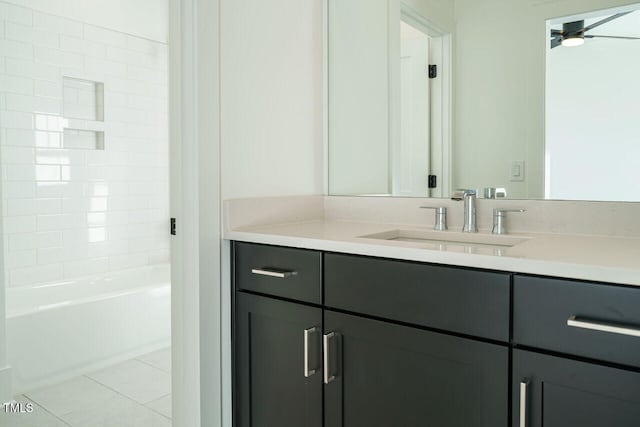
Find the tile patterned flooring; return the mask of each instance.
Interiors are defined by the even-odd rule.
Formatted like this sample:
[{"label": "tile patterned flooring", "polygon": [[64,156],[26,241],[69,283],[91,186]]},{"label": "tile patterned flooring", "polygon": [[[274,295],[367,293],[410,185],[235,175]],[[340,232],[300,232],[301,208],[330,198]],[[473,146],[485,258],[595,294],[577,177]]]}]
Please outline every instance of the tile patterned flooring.
[{"label": "tile patterned flooring", "polygon": [[34,408],[33,412],[20,414],[6,414],[0,405],[0,427],[171,427],[171,397],[170,372],[171,368],[170,347],[85,375],[52,386],[26,393],[14,399],[19,402],[32,403]]}]

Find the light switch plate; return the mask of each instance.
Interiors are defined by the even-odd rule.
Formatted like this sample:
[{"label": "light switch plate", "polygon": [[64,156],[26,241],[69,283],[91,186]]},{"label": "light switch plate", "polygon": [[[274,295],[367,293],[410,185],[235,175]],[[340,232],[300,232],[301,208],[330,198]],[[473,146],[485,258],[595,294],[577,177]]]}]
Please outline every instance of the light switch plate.
[{"label": "light switch plate", "polygon": [[513,161],[510,163],[509,174],[509,178],[511,182],[519,182],[525,180],[525,161]]}]

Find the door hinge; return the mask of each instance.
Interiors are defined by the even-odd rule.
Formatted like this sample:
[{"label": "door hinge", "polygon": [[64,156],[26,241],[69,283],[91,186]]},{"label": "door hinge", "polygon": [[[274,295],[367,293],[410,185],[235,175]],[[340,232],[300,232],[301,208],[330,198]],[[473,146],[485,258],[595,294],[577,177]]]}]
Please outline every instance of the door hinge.
[{"label": "door hinge", "polygon": [[437,65],[429,65],[428,70],[428,77],[431,79],[433,79],[437,77]]},{"label": "door hinge", "polygon": [[428,189],[437,188],[437,176],[435,175],[428,175]]},{"label": "door hinge", "polygon": [[170,233],[171,235],[175,235],[177,234],[176,229],[176,218],[171,218],[170,221]]}]

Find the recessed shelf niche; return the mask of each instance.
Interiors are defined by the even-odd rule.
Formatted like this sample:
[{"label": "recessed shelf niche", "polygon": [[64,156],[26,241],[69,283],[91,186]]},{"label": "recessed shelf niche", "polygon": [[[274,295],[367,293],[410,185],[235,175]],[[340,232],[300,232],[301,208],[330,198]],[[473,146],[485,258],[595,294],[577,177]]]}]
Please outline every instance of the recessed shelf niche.
[{"label": "recessed shelf niche", "polygon": [[83,149],[104,150],[104,131],[98,131],[84,130],[65,128],[63,133],[62,148],[69,149]]},{"label": "recessed shelf niche", "polygon": [[104,119],[104,83],[95,81],[65,76],[63,80],[63,114],[66,124],[63,134],[62,148],[76,149],[105,150]]}]

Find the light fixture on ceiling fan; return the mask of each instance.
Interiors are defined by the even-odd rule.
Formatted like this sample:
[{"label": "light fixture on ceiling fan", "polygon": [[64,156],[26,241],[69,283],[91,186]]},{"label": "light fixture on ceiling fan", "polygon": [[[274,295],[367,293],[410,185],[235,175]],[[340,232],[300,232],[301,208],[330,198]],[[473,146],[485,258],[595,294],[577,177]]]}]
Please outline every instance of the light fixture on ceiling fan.
[{"label": "light fixture on ceiling fan", "polygon": [[640,40],[638,37],[612,36],[585,34],[589,31],[597,27],[628,14],[632,12],[625,12],[616,14],[585,27],[585,21],[582,20],[564,23],[562,30],[551,30],[551,49],[552,49],[561,45],[567,47],[573,47],[583,45],[586,39],[597,38],[619,39],[632,40]]}]

